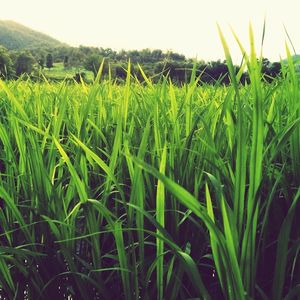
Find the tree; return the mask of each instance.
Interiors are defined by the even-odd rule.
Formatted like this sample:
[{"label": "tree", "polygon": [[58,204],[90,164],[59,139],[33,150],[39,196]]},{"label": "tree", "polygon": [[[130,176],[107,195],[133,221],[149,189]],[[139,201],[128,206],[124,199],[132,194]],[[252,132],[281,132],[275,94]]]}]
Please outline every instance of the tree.
[{"label": "tree", "polygon": [[78,69],[83,66],[84,63],[86,58],[86,55],[79,49],[73,48],[69,56],[68,65],[70,67],[74,67]]},{"label": "tree", "polygon": [[119,64],[115,66],[115,74],[116,78],[123,80],[125,80],[127,76],[126,65],[121,65]]},{"label": "tree", "polygon": [[48,53],[46,57],[46,66],[48,69],[53,68],[53,57],[51,53]]},{"label": "tree", "polygon": [[152,60],[152,54],[150,49],[144,49],[139,52],[139,58],[141,63],[150,63]]},{"label": "tree", "polygon": [[128,55],[132,63],[136,63],[139,62],[140,58],[140,52],[136,50],[132,50],[130,51],[129,51]]},{"label": "tree", "polygon": [[187,63],[181,63],[176,61],[168,60],[164,61],[166,62],[160,62],[156,64],[154,71],[156,75],[160,74],[166,77],[169,77],[174,83],[181,84],[187,81],[191,75],[191,73],[192,65],[188,65]]},{"label": "tree", "polygon": [[186,60],[185,56],[181,54],[175,53],[171,51],[169,51],[168,54],[167,53],[169,59],[176,61],[181,61],[181,62]]},{"label": "tree", "polygon": [[[100,65],[103,59],[100,55],[94,54],[92,55],[87,57],[84,63],[84,65],[85,69],[93,72],[95,78],[97,74],[100,67]],[[106,62],[104,65],[104,67],[102,73],[102,75],[104,75],[108,74],[108,67]]]},{"label": "tree", "polygon": [[29,53],[25,52],[21,52],[17,57],[15,63],[15,65],[16,75],[19,76],[23,74],[30,74],[33,70],[34,60],[33,56]]},{"label": "tree", "polygon": [[164,57],[164,53],[163,55],[162,50],[158,49],[156,49],[152,51],[152,56],[154,60],[154,61],[158,61],[163,59]]},{"label": "tree", "polygon": [[281,64],[278,62],[271,63],[268,59],[264,58],[262,62],[262,73],[263,77],[267,82],[271,82],[277,77],[281,74]]},{"label": "tree", "polygon": [[11,59],[9,55],[9,53],[7,49],[1,46],[0,47],[0,78],[3,79],[8,79],[12,77],[13,73],[13,64]]},{"label": "tree", "polygon": [[128,58],[128,53],[123,49],[121,49],[116,55],[116,60],[121,61],[126,61]]},{"label": "tree", "polygon": [[99,50],[99,54],[104,57],[114,59],[115,55],[116,57],[116,52],[110,48],[102,48],[102,46]]},{"label": "tree", "polygon": [[64,58],[63,65],[64,63],[64,68],[68,68],[69,66],[69,58],[70,57],[66,56]]},{"label": "tree", "polygon": [[279,62],[275,62],[271,64],[270,71],[270,75],[274,78],[280,75],[281,75],[281,63]]},{"label": "tree", "polygon": [[229,79],[229,73],[228,68],[225,62],[221,62],[220,60],[216,61],[211,61],[207,69],[207,73],[211,78],[211,83],[217,83],[217,82],[225,84],[229,84],[230,80]]}]

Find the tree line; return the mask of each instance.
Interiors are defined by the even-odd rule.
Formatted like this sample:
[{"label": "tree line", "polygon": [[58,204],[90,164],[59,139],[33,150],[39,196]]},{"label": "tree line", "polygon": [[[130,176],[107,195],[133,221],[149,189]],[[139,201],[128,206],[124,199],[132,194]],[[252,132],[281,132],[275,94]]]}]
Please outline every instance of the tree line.
[{"label": "tree line", "polygon": [[[151,77],[154,82],[158,81],[161,75],[168,77],[175,83],[181,84],[189,80],[194,65],[196,62],[196,76],[201,76],[201,82],[213,84],[217,82],[223,84],[229,84],[230,81],[226,62],[221,60],[208,62],[202,61],[195,61],[172,51],[164,52],[158,49],[154,50],[147,49],[124,51],[126,50],[115,51],[110,48],[103,48],[80,46],[78,48],[70,47],[60,47],[48,49],[44,48],[38,48],[26,51],[9,51],[0,45],[0,78],[5,79],[12,79],[17,78],[24,74],[32,76],[46,68],[50,69],[58,62],[62,63],[65,69],[75,69],[74,75],[74,79],[78,81],[85,78],[85,70],[92,71],[95,77],[99,69],[100,64],[104,58],[103,76],[110,76],[121,82],[126,78],[126,70],[129,59],[132,65],[130,73],[142,82],[144,78],[139,66],[139,64],[147,77]],[[271,63],[268,59],[264,58],[262,62],[262,72],[266,81],[271,81],[281,74],[281,64],[278,62]],[[242,75],[241,82],[244,83],[249,80],[246,72]],[[240,68],[236,65],[236,72]]]}]

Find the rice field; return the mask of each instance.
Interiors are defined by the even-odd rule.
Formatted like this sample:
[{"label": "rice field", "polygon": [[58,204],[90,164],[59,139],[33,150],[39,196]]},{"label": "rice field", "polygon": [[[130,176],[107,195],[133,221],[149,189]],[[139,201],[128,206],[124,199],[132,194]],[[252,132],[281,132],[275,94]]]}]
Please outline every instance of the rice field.
[{"label": "rice field", "polygon": [[244,85],[239,84],[240,73],[235,72],[226,42],[221,34],[231,80],[230,86],[201,84],[201,77],[196,78],[194,68],[190,81],[179,88],[166,78],[154,85],[145,75],[143,84],[131,76],[129,62],[125,85],[117,85],[113,80],[101,80],[101,66],[94,84],[36,83],[25,81],[0,82],[0,299],[191,299],[287,299],[300,299],[300,225],[299,221],[300,173],[300,92],[299,79],[287,47],[288,63],[282,77],[269,84],[264,82],[260,70],[261,64],[252,45],[249,55],[244,52],[245,62],[241,70],[248,70],[251,83]]}]

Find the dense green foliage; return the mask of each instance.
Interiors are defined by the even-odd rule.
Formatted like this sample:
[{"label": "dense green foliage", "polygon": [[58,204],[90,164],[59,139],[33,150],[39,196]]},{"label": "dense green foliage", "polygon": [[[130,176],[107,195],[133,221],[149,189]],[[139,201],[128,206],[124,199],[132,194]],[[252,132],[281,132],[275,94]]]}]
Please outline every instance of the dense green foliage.
[{"label": "dense green foliage", "polygon": [[10,57],[9,53],[5,47],[0,46],[0,77],[1,79],[5,79],[5,78],[9,79],[13,77],[13,63]]},{"label": "dense green foliage", "polygon": [[15,72],[17,77],[21,76],[23,74],[31,74],[32,70],[33,72],[34,59],[30,53],[26,52],[21,52],[16,56],[15,63]]},{"label": "dense green foliage", "polygon": [[[91,72],[96,76],[99,67],[102,60],[105,59],[103,75],[121,82],[125,80],[127,63],[130,60],[132,64],[132,75],[136,76],[139,80],[143,80],[139,65],[141,65],[144,73],[149,77],[151,77],[153,82],[157,82],[162,74],[169,77],[173,83],[180,85],[187,82],[190,77],[193,66],[195,62],[193,59],[187,59],[184,55],[170,51],[164,52],[158,49],[128,50],[116,51],[110,48],[102,48],[81,46],[77,48],[63,44],[45,35],[11,21],[0,21],[0,44],[10,50],[9,56],[16,68],[10,72],[2,72],[0,77],[11,78],[15,76],[19,76],[24,73],[17,70],[17,60],[19,56],[25,52],[34,58],[22,63],[31,66],[26,72],[32,79],[37,80],[41,77],[41,73],[50,80],[58,81],[66,78],[80,81],[80,76],[87,79],[86,73]],[[229,84],[229,75],[226,63],[219,60],[217,61],[205,62],[201,60],[197,62],[197,77],[201,74],[202,82],[214,84],[219,81],[225,84]],[[265,75],[264,80],[270,81],[281,73],[281,66],[279,62],[272,63],[264,58],[262,70]],[[44,70],[45,64],[50,70],[55,64],[63,63],[64,69],[64,75],[54,76],[51,73]],[[7,50],[0,52],[0,64],[7,59]],[[249,81],[249,76],[245,72],[241,79],[242,84]],[[235,66],[237,73],[240,67]],[[5,68],[9,70],[9,62]],[[70,77],[70,70],[72,73]]]},{"label": "dense green foliage", "polygon": [[53,68],[53,58],[51,53],[48,53],[46,57],[46,67],[49,69]]}]

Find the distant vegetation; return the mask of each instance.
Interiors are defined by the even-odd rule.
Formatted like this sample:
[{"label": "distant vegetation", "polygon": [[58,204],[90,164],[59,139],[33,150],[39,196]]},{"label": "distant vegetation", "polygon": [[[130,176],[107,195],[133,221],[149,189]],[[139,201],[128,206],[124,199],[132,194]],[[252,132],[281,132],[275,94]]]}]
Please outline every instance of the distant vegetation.
[{"label": "distant vegetation", "polygon": [[[121,83],[126,77],[126,67],[129,60],[132,62],[131,74],[141,81],[144,80],[141,68],[146,76],[150,77],[156,83],[162,75],[169,77],[176,84],[182,84],[190,77],[193,66],[196,62],[197,69],[196,76],[201,75],[201,82],[206,83],[217,83],[229,84],[229,79],[228,70],[225,62],[219,60],[217,61],[206,62],[201,60],[195,62],[193,59],[188,59],[183,55],[171,51],[165,52],[159,49],[152,50],[148,49],[127,51],[123,50],[117,52],[110,48],[102,48],[81,46],[77,47],[71,47],[56,40],[46,35],[35,31],[12,21],[0,21],[0,45],[4,46],[0,50],[0,75],[2,78],[11,79],[18,77],[23,74],[28,74],[33,79],[40,78],[41,73],[50,79],[56,80],[71,79],[80,80],[80,76],[85,80],[90,81],[94,78],[89,74],[93,73],[95,78],[101,62],[104,58],[105,60],[103,75],[109,78],[109,72],[111,77]],[[264,80],[270,81],[278,75],[281,71],[281,65],[277,62],[273,63],[264,58],[263,65]],[[249,80],[246,72],[242,75],[241,82],[244,83]],[[60,70],[58,75],[56,72],[50,72],[53,67]],[[236,73],[240,68],[236,66]]]},{"label": "distant vegetation", "polygon": [[0,20],[0,44],[6,48],[10,50],[33,49],[44,47],[59,47],[65,45],[57,40],[47,35],[31,29],[27,27],[13,21],[7,20]]}]

